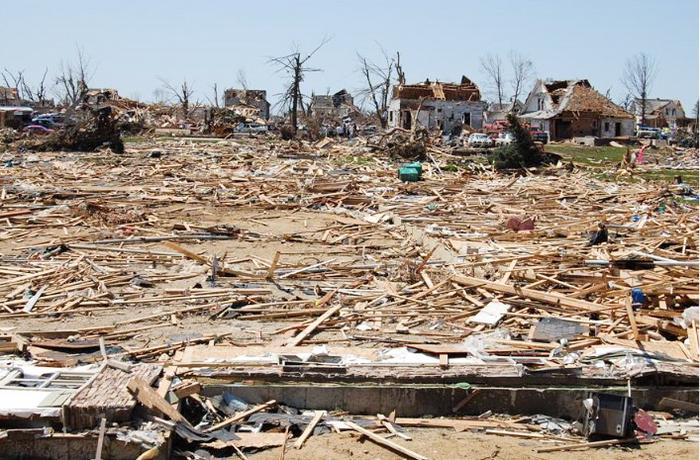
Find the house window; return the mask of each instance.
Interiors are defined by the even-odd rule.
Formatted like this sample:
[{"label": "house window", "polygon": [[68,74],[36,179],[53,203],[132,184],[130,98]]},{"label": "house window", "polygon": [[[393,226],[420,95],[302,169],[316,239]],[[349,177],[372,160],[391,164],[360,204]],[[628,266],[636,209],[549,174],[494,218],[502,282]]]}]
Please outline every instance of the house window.
[{"label": "house window", "polygon": [[467,113],[463,113],[462,119],[462,123],[465,125],[471,126],[471,115],[468,111]]},{"label": "house window", "polygon": [[437,111],[439,113],[443,112],[442,111],[442,108],[438,108]]},{"label": "house window", "polygon": [[665,109],[665,113],[668,117],[669,113],[669,109],[667,109],[669,108]]},{"label": "house window", "polygon": [[538,98],[537,105],[538,103],[538,110],[543,110],[544,108],[544,102],[543,98]]},{"label": "house window", "polygon": [[393,122],[393,111],[390,111],[389,114],[389,121],[392,122]]},{"label": "house window", "polygon": [[605,122],[604,125],[604,131],[606,131],[606,132],[610,130],[609,123],[610,122]]},{"label": "house window", "polygon": [[676,109],[674,109],[676,108],[672,109],[672,115],[675,116],[676,114]]}]

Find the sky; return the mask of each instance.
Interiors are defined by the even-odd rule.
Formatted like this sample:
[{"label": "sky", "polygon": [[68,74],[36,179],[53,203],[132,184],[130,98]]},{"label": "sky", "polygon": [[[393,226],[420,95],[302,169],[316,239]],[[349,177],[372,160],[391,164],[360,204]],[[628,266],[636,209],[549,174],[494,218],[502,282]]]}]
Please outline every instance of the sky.
[{"label": "sky", "polygon": [[302,86],[303,93],[328,94],[344,88],[354,93],[364,86],[356,53],[380,63],[383,49],[392,54],[399,51],[408,84],[433,79],[458,82],[463,74],[477,83],[491,100],[490,84],[479,63],[486,54],[501,55],[505,65],[512,50],[532,60],[537,78],[568,79],[586,78],[603,94],[610,90],[615,102],[627,94],[621,80],[626,59],[642,51],[656,59],[657,73],[651,92],[652,97],[680,99],[689,116],[698,97],[698,0],[510,0],[472,0],[431,2],[410,0],[296,1],[269,0],[262,2],[151,0],[94,1],[64,0],[59,3],[33,0],[3,2],[3,43],[0,47],[0,67],[13,71],[24,70],[29,82],[38,82],[46,67],[53,78],[64,64],[75,61],[78,46],[90,60],[92,72],[90,87],[115,88],[124,96],[146,101],[153,100],[163,78],[175,85],[185,79],[195,88],[194,98],[203,102],[212,97],[214,82],[219,88],[239,86],[237,74],[243,70],[250,89],[266,89],[272,103],[285,88],[285,75],[268,62],[272,57],[285,55],[296,49],[308,53],[326,37],[331,39],[310,59],[309,65],[324,70],[307,74]]}]

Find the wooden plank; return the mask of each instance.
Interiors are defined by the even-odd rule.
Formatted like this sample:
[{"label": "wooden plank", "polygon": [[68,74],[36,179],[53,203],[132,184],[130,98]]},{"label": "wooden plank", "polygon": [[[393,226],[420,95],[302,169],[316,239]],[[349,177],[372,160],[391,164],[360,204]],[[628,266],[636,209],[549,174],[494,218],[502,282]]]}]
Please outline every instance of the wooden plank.
[{"label": "wooden plank", "polygon": [[277,404],[276,400],[270,400],[265,403],[261,404],[225,420],[212,426],[204,431],[208,433],[212,432],[230,425],[243,420],[249,416],[255,413],[275,405]]},{"label": "wooden plank", "polygon": [[379,444],[416,460],[428,460],[428,458],[398,444],[388,440],[354,423],[355,422],[346,421],[345,423],[354,430],[364,435]]},{"label": "wooden plank", "polygon": [[475,287],[480,287],[488,290],[506,294],[514,295],[555,305],[559,305],[588,311],[590,310],[599,311],[604,305],[569,297],[560,293],[539,291],[537,290],[517,287],[510,285],[462,275],[454,275],[452,281],[464,286]]},{"label": "wooden plank", "polygon": [[536,452],[540,453],[544,452],[567,451],[575,449],[588,448],[601,447],[638,442],[634,437],[629,439],[614,439],[590,442],[582,443],[574,443],[556,446],[545,447],[536,449]]},{"label": "wooden plank", "polygon": [[162,397],[142,379],[138,377],[133,377],[129,382],[127,386],[129,390],[140,403],[151,410],[156,410],[167,416],[174,421],[187,423],[187,420]]},{"label": "wooden plank", "polygon": [[106,418],[102,416],[100,423],[99,432],[96,450],[95,460],[101,460],[105,434],[106,428]]},{"label": "wooden plank", "polygon": [[625,305],[626,311],[630,324],[631,328],[632,328],[633,340],[637,341],[639,338],[639,331],[637,323],[635,317],[631,302],[631,300],[628,296],[625,301]]},{"label": "wooden plank", "polygon": [[321,315],[315,320],[311,323],[300,333],[290,341],[287,345],[287,347],[293,347],[298,345],[322,323],[333,315],[337,312],[342,308],[342,304],[339,304],[329,309]]},{"label": "wooden plank", "polygon": [[325,411],[315,411],[314,416],[310,422],[306,427],[304,431],[294,444],[295,449],[301,449],[305,441],[311,434],[318,423],[325,414]]}]

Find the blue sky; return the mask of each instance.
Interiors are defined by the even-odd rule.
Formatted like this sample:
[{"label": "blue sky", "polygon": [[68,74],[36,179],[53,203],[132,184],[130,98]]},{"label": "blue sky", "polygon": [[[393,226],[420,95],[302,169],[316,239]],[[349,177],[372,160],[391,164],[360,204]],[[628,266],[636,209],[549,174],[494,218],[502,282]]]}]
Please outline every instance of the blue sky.
[{"label": "blue sky", "polygon": [[244,70],[250,87],[265,89],[272,95],[283,90],[283,79],[268,62],[269,57],[287,54],[295,42],[302,51],[313,48],[325,36],[333,37],[310,62],[325,71],[308,75],[303,87],[305,93],[335,91],[344,87],[353,92],[362,86],[356,52],[380,60],[379,44],[389,52],[400,51],[408,82],[418,82],[426,78],[457,82],[463,73],[486,89],[487,80],[478,62],[487,53],[501,54],[505,60],[512,49],[534,61],[537,77],[562,79],[586,78],[602,93],[611,88],[615,101],[625,94],[620,78],[626,58],[642,50],[656,59],[658,72],[651,96],[680,99],[689,114],[698,96],[698,0],[617,0],[443,1],[439,2],[355,0],[349,2],[269,0],[265,2],[201,1],[77,1],[49,2],[28,0],[3,3],[3,44],[0,48],[0,67],[15,70],[24,69],[32,82],[40,78],[46,65],[53,76],[62,62],[74,59],[76,44],[82,47],[95,67],[91,87],[115,87],[124,95],[150,101],[161,77],[175,83],[186,77],[196,88],[195,98],[205,101],[215,81],[221,87],[236,86],[238,70]]}]

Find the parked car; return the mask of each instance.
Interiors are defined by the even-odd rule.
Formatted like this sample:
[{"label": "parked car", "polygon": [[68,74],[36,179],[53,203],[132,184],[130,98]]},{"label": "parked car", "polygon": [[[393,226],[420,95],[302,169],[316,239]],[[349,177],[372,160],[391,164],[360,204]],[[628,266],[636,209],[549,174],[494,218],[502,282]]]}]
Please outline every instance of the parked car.
[{"label": "parked car", "polygon": [[[64,115],[59,113],[50,113],[46,114],[42,114],[37,116],[32,119],[32,124],[39,124],[48,127],[58,126],[63,124],[65,119]],[[48,126],[49,124],[54,126]]]},{"label": "parked car", "polygon": [[53,132],[53,129],[48,128],[39,124],[32,124],[25,127],[24,127],[22,131],[28,133],[32,134],[45,135],[49,134]]},{"label": "parked car", "polygon": [[514,137],[512,133],[508,132],[506,133],[502,133],[497,137],[495,141],[495,145],[498,146],[508,145],[512,143],[514,139]]},{"label": "parked car", "polygon": [[487,134],[483,133],[473,133],[468,137],[467,144],[470,147],[489,147],[493,146],[493,141]]},{"label": "parked car", "polygon": [[530,128],[530,135],[533,141],[537,142],[541,142],[543,144],[547,144],[549,141],[549,134],[536,128]]},{"label": "parked car", "polygon": [[637,131],[637,137],[642,138],[652,139],[656,139],[660,138],[661,133],[660,129],[644,126],[640,126]]},{"label": "parked car", "polygon": [[239,133],[260,134],[269,132],[267,125],[258,124],[254,123],[240,123],[235,129],[235,133]]}]

